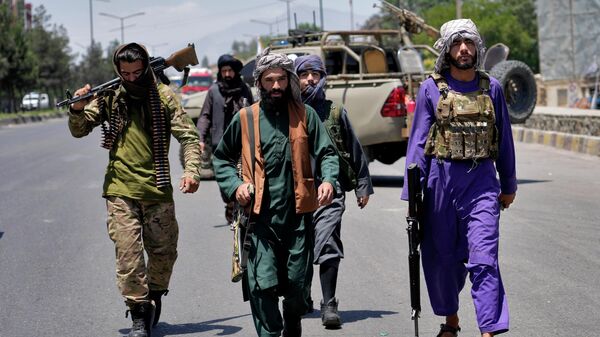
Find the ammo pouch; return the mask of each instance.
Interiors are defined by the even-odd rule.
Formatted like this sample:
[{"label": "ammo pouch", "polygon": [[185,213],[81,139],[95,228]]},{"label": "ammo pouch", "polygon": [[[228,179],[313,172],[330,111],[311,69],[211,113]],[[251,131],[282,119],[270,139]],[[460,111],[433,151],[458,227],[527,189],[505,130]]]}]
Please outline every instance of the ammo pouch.
[{"label": "ammo pouch", "polygon": [[483,77],[487,80],[487,87],[472,93],[460,93],[448,90],[447,84],[443,78],[435,79],[441,94],[436,108],[436,121],[430,129],[425,146],[425,154],[445,159],[459,160],[491,158],[496,159],[498,150],[498,136],[495,124],[495,114],[493,105],[490,96],[486,93],[489,89],[489,77],[480,71],[480,85]]}]

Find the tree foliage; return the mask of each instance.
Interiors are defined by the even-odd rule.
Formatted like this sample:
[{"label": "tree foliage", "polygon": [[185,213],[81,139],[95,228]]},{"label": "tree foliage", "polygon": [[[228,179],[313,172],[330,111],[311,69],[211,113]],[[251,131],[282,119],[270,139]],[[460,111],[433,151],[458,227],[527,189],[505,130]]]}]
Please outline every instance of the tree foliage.
[{"label": "tree foliage", "polygon": [[21,94],[31,88],[35,83],[37,77],[38,71],[36,60],[33,52],[31,48],[31,41],[24,31],[24,26],[21,20],[13,17],[7,5],[5,4],[0,4],[0,99],[3,111],[16,111],[19,105],[17,100]]},{"label": "tree foliage", "polygon": [[[506,44],[510,49],[510,58],[522,61],[529,65],[535,73],[539,71],[539,65],[537,31],[537,20],[534,0],[464,0],[462,7],[462,17],[472,19],[476,24],[484,40],[486,46],[489,47],[500,42]],[[426,23],[439,29],[443,23],[455,18],[456,12],[455,1],[411,0],[397,1],[387,0],[391,3],[411,10],[425,19]],[[398,29],[399,24],[396,16],[382,9],[379,14],[374,15],[365,22],[364,29]],[[422,34],[412,36],[413,43],[420,44],[434,45],[435,39]],[[397,47],[401,40],[397,39],[393,42]]]},{"label": "tree foliage", "polygon": [[208,57],[205,54],[204,57],[202,59],[201,63],[201,67],[208,68],[209,68],[210,65]]},{"label": "tree foliage", "polygon": [[39,70],[36,83],[36,88],[41,91],[49,93],[51,98],[58,98],[62,95],[68,84],[68,79],[70,76],[71,51],[68,45],[69,41],[66,30],[63,26],[51,25],[49,22],[51,17],[47,13],[43,5],[35,9],[33,17],[32,29],[29,33],[31,37],[31,47],[36,57]]},{"label": "tree foliage", "polygon": [[[253,38],[250,42],[240,41],[235,40],[232,44],[232,52],[233,56],[237,58],[242,61],[242,62],[255,56],[258,50],[258,46],[256,38]],[[261,45],[265,45],[263,41],[264,37],[260,37],[261,41]]]}]

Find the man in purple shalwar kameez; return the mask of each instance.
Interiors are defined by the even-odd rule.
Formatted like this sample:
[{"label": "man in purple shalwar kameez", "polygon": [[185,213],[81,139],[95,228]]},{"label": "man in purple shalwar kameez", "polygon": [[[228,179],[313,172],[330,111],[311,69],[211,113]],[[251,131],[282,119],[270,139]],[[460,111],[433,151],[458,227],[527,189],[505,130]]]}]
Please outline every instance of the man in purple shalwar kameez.
[{"label": "man in purple shalwar kameez", "polygon": [[[447,21],[441,28],[441,37],[434,45],[440,52],[433,75],[422,83],[418,95],[414,120],[410,134],[406,163],[417,163],[421,170],[425,210],[423,217],[424,231],[422,246],[423,269],[431,304],[435,315],[446,316],[446,322],[442,324],[438,337],[454,337],[460,331],[458,318],[459,296],[468,272],[472,285],[472,294],[479,328],[483,337],[493,336],[509,330],[508,306],[498,265],[499,224],[500,209],[508,208],[514,199],[517,187],[516,182],[514,146],[509,118],[502,88],[498,81],[479,71],[485,50],[475,24],[469,19]],[[402,191],[402,200],[408,200],[407,188]],[[496,170],[500,179],[496,179]]]}]

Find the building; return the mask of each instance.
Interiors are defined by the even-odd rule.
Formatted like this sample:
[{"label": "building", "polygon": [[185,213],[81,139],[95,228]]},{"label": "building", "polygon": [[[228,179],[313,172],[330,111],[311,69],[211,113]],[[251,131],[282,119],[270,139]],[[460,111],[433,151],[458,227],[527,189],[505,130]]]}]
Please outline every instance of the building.
[{"label": "building", "polygon": [[586,101],[590,101],[597,85],[597,78],[600,62],[600,45],[597,41],[597,37],[600,36],[600,0],[536,0],[538,23],[539,51],[541,82],[542,86],[539,91],[538,102],[543,105],[556,106],[585,107]]},{"label": "building", "polygon": [[24,25],[25,29],[31,29],[32,25],[32,7],[31,3],[27,3],[23,0],[0,0],[0,4],[7,4],[12,13],[15,18],[22,18]]}]

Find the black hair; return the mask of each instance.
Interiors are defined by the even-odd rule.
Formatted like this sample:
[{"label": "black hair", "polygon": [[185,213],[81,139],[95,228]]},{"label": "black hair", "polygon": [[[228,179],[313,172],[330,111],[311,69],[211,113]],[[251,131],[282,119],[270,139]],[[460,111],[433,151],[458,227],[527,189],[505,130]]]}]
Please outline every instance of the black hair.
[{"label": "black hair", "polygon": [[117,54],[116,58],[117,62],[123,61],[124,62],[132,63],[138,60],[141,60],[144,68],[148,67],[148,59],[146,53],[138,47],[133,45],[131,45],[126,47]]}]

